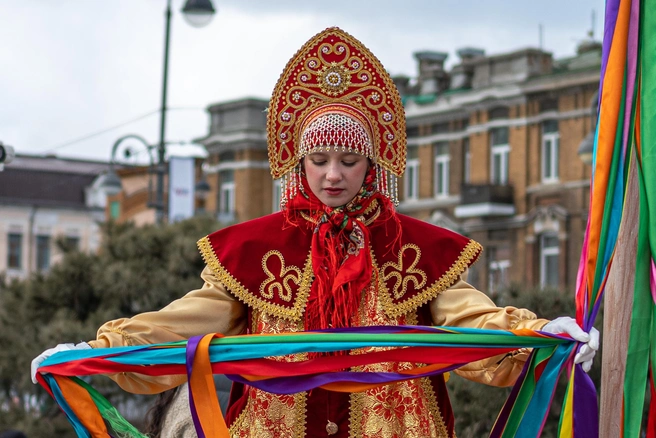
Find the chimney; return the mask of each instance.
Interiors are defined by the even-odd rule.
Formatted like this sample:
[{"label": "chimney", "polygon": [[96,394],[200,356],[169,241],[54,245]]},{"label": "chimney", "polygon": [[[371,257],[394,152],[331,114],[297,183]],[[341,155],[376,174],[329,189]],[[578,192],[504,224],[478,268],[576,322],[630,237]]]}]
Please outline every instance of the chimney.
[{"label": "chimney", "polygon": [[414,56],[418,62],[419,77],[418,78],[419,94],[431,94],[438,93],[447,89],[449,84],[449,76],[444,67],[444,62],[449,54],[444,52],[428,51],[414,52]]},{"label": "chimney", "polygon": [[460,59],[461,63],[455,66],[454,67],[451,72],[451,80],[450,89],[470,89],[472,85],[472,81],[474,73],[474,66],[473,61],[484,58],[486,52],[482,49],[468,47],[460,49],[456,52]]}]

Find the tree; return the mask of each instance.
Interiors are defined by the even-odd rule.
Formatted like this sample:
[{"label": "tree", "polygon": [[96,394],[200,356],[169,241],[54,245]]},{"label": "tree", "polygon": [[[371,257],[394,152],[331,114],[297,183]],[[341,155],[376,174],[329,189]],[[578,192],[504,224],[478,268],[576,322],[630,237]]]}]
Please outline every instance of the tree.
[{"label": "tree", "polygon": [[[218,228],[219,224],[209,218],[197,218],[163,227],[151,226],[137,227],[132,224],[104,223],[102,245],[97,254],[88,254],[73,250],[60,239],[56,243],[65,254],[62,262],[52,267],[49,272],[35,275],[24,281],[15,281],[8,284],[0,277],[0,347],[4,353],[0,357],[0,430],[10,427],[23,430],[31,437],[75,437],[73,430],[45,391],[31,383],[29,372],[31,360],[45,349],[60,343],[94,339],[96,328],[106,321],[160,308],[192,289],[199,288],[203,284],[199,276],[204,264],[195,244],[198,239]],[[130,398],[104,377],[94,377],[92,384],[100,389],[116,406]]]}]

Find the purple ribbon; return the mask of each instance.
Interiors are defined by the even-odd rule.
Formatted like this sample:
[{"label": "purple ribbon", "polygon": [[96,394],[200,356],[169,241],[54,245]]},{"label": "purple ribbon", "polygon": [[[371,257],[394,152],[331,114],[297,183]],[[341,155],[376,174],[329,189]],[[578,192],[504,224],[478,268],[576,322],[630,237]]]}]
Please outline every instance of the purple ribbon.
[{"label": "purple ribbon", "polygon": [[617,19],[620,1],[621,0],[607,0],[606,5],[604,32],[602,51],[602,57],[600,81],[598,111],[602,100],[603,86],[606,69],[611,47]]},{"label": "purple ribbon", "polygon": [[[203,336],[194,336],[189,339],[186,348],[186,366],[188,382],[191,378],[194,358],[200,341],[202,340]],[[206,438],[202,428],[195,406],[191,385],[188,385],[189,401],[190,409],[198,438]]]},{"label": "purple ribbon", "polygon": [[596,390],[592,381],[588,374],[583,370],[581,364],[575,365],[574,388],[573,414],[574,430],[574,436],[579,437],[599,437],[599,424],[597,395]]},{"label": "purple ribbon", "polygon": [[226,375],[230,380],[254,387],[261,390],[277,394],[291,394],[310,390],[318,387],[324,385],[337,382],[353,382],[369,384],[384,384],[441,374],[461,367],[466,364],[463,363],[459,364],[453,364],[442,369],[427,372],[419,374],[406,374],[391,372],[363,372],[359,373],[347,372],[338,372],[317,374],[300,377],[282,377],[256,381],[250,381],[239,375],[231,374]]}]

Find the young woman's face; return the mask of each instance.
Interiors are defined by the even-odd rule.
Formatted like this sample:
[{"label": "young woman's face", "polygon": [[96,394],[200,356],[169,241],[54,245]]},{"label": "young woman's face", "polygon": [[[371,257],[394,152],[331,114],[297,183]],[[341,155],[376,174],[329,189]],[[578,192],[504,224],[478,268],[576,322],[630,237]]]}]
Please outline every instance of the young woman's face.
[{"label": "young woman's face", "polygon": [[357,195],[361,188],[368,169],[368,158],[355,153],[334,151],[326,152],[317,152],[309,154],[305,157],[304,165],[308,183],[313,193],[326,205],[333,208],[345,205]]}]

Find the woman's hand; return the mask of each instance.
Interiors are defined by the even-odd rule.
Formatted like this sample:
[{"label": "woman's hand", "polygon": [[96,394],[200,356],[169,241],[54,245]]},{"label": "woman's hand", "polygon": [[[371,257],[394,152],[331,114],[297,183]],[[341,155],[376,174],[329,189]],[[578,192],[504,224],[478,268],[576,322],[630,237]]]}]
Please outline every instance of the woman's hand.
[{"label": "woman's hand", "polygon": [[577,341],[584,343],[580,348],[578,353],[576,354],[574,364],[582,363],[583,370],[587,372],[591,369],[594,358],[599,347],[599,334],[598,330],[592,327],[589,333],[584,332],[574,319],[570,317],[559,317],[546,324],[541,330],[548,333],[558,334],[565,333]]},{"label": "woman's hand", "polygon": [[64,344],[60,344],[55,347],[46,350],[34,359],[31,363],[31,377],[34,384],[38,383],[37,382],[36,376],[39,367],[46,359],[54,354],[62,351],[75,350],[84,350],[91,349],[91,346],[85,342],[82,342],[77,344],[68,343]]}]

